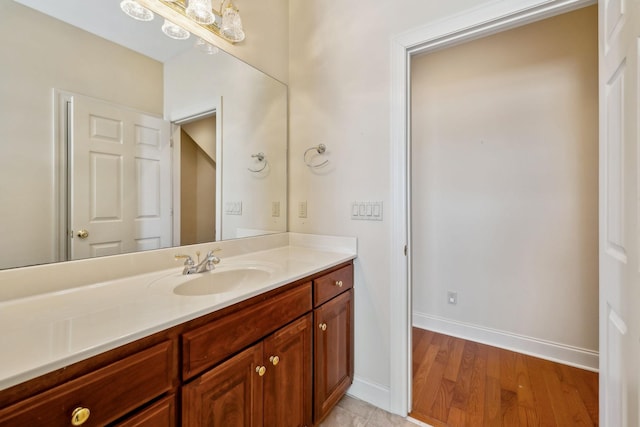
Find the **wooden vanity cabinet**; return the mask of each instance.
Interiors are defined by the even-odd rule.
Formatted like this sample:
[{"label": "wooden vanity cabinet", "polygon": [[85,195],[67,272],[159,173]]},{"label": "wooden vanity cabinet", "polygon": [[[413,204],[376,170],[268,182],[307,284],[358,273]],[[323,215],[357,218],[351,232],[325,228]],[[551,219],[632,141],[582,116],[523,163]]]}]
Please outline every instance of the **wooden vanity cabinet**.
[{"label": "wooden vanity cabinet", "polygon": [[192,382],[183,387],[182,420],[185,427],[207,426],[236,427],[298,427],[311,426],[312,363],[311,358],[311,313],[284,327],[268,337],[201,375]]},{"label": "wooden vanity cabinet", "polygon": [[0,426],[71,426],[76,409],[89,416],[82,426],[108,425],[126,427],[220,426],[311,427],[319,424],[346,391],[353,379],[353,268],[350,262],[203,316],[15,386],[0,393]]},{"label": "wooden vanity cabinet", "polygon": [[[59,426],[74,425],[95,426],[104,425],[115,421],[169,391],[174,385],[174,377],[172,343],[167,341],[114,362],[109,365],[24,400],[0,411],[0,426]],[[155,424],[171,426],[171,424]]]},{"label": "wooden vanity cabinet", "polygon": [[353,304],[353,267],[351,264],[342,268],[329,273],[313,281],[314,291],[314,423],[320,423],[346,392],[353,380],[354,365]]}]

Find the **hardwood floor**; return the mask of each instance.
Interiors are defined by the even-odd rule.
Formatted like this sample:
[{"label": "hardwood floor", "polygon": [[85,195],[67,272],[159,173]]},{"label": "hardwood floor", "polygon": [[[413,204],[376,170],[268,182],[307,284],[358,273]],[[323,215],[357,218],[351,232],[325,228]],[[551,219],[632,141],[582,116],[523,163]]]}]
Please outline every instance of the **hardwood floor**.
[{"label": "hardwood floor", "polygon": [[566,427],[598,425],[598,374],[592,372],[493,347],[424,330],[413,328],[413,397],[411,417],[437,427],[516,426]]}]

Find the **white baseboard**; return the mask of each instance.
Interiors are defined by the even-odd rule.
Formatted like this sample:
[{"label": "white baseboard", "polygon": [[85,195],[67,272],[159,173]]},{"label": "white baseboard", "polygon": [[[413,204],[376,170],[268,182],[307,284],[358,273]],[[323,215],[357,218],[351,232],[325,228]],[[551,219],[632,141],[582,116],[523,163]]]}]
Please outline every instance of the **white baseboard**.
[{"label": "white baseboard", "polygon": [[352,384],[347,393],[348,395],[371,404],[386,411],[390,411],[390,392],[389,388],[382,385],[365,380],[355,376]]},{"label": "white baseboard", "polygon": [[430,330],[448,335],[481,343],[541,358],[591,371],[598,372],[599,353],[595,351],[543,340],[485,327],[422,313],[413,312],[413,327]]}]

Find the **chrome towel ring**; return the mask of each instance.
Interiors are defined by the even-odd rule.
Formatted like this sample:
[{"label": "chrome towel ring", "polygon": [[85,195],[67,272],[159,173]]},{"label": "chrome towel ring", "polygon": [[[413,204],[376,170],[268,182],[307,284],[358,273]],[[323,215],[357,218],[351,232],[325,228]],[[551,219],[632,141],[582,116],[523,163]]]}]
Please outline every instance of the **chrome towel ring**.
[{"label": "chrome towel ring", "polygon": [[262,167],[258,169],[247,168],[250,172],[257,173],[264,171],[268,164],[268,162],[263,152],[259,152],[259,153],[251,155],[251,158],[256,158],[259,163],[262,163]]},{"label": "chrome towel ring", "polygon": [[330,161],[328,160],[318,163],[312,163],[313,155],[309,160],[307,154],[311,151],[316,150],[317,154],[321,154],[325,153],[326,149],[326,145],[321,143],[319,145],[308,148],[304,153],[304,161],[307,166],[311,168],[318,168],[326,165]]}]

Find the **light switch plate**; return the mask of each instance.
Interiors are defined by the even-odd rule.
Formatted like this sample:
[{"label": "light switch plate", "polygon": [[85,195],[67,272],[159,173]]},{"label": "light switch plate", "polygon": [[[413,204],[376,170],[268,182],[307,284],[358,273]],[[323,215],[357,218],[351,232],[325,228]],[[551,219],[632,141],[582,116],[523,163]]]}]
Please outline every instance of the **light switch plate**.
[{"label": "light switch plate", "polygon": [[299,202],[298,209],[298,217],[301,218],[307,218],[307,202],[305,201],[301,201],[303,202]]},{"label": "light switch plate", "polygon": [[382,213],[383,211],[383,202],[379,201],[375,202],[359,202],[352,202],[351,207],[351,220],[364,220],[381,221],[383,217]]},{"label": "light switch plate", "polygon": [[242,215],[242,202],[229,202],[225,203],[225,214],[230,215]]}]

